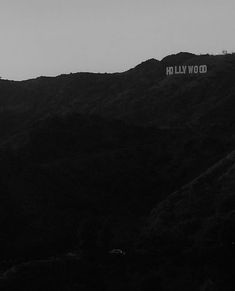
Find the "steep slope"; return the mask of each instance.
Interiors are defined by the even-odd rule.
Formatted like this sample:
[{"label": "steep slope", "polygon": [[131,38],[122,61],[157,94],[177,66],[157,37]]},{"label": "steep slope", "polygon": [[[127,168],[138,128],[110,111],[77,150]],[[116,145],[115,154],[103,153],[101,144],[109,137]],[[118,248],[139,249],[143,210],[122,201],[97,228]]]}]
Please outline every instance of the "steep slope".
[{"label": "steep slope", "polygon": [[[123,73],[107,74],[78,73],[51,78],[45,77],[19,82],[0,80],[0,175],[0,259],[10,266],[13,258],[17,261],[42,258],[75,248],[100,262],[96,267],[108,276],[108,282],[114,279],[104,271],[110,267],[105,260],[108,250],[118,247],[127,249],[126,260],[111,263],[111,272],[121,268],[135,290],[148,290],[149,282],[155,282],[158,287],[162,279],[166,290],[201,290],[206,282],[214,282],[219,290],[235,290],[222,288],[227,280],[232,283],[234,232],[234,153],[230,154],[235,148],[234,123],[235,55],[216,56],[181,53],[164,58],[160,61],[150,59]],[[166,76],[165,67],[184,64],[207,64],[209,73],[201,75],[180,75]],[[146,229],[140,232],[153,205],[157,205],[148,218]],[[226,258],[226,268],[219,274],[219,267],[223,262],[220,257]],[[85,257],[91,266],[97,263]],[[28,269],[26,277],[31,276]],[[4,262],[0,266],[4,271]],[[209,276],[204,269],[209,269]],[[210,259],[215,265],[211,266]]]},{"label": "steep slope", "polygon": [[[212,165],[234,147],[234,141],[227,137],[214,134],[203,134],[187,129],[161,129],[129,125],[122,121],[105,119],[95,116],[85,116],[77,114],[58,115],[35,122],[29,130],[28,138],[25,143],[12,151],[8,147],[0,152],[0,167],[2,191],[2,233],[8,237],[7,250],[3,253],[23,251],[26,244],[36,253],[41,247],[51,251],[50,245],[52,240],[55,248],[72,247],[78,240],[76,233],[89,217],[92,223],[98,223],[97,234],[107,219],[113,236],[109,244],[132,244],[144,218],[155,204]],[[3,245],[7,242],[4,238]]]},{"label": "steep slope", "polygon": [[[208,222],[214,220],[222,220],[232,214],[235,210],[234,182],[235,156],[235,150],[228,155],[191,182],[175,192],[168,196],[168,198],[160,203],[152,212],[150,219],[150,231],[152,234],[156,233],[160,234],[158,230],[164,228],[164,229],[177,228],[183,227],[187,228],[187,224],[197,219],[199,224],[197,229],[189,228],[190,234],[196,241],[200,236],[200,239],[207,239],[202,237],[207,233],[201,233],[203,227],[207,226]],[[219,233],[214,233],[214,241],[210,242],[215,244],[223,242],[223,238],[219,236]],[[231,237],[227,243],[231,244],[234,242],[235,238]],[[218,227],[217,232],[221,231]]]},{"label": "steep slope", "polygon": [[[161,61],[151,59],[123,73],[105,74],[80,73],[53,77],[45,77],[19,82],[0,80],[0,94],[1,124],[6,124],[0,127],[0,134],[1,140],[29,127],[33,120],[45,117],[57,113],[61,114],[75,112],[83,114],[95,114],[103,117],[120,119],[137,124],[154,125],[164,127],[182,127],[195,125],[204,127],[216,125],[226,126],[234,123],[234,116],[231,109],[234,105],[235,54],[214,56],[208,55],[195,55],[187,53],[180,53],[165,58]],[[201,75],[182,75],[166,76],[166,65],[183,65],[204,64],[208,65],[208,73]]]},{"label": "steep slope", "polygon": [[[165,290],[172,290],[172,288],[179,288],[181,290],[207,290],[202,288],[213,288],[208,290],[233,290],[235,286],[234,278],[235,236],[235,150],[228,155],[195,179],[175,192],[170,195],[163,201],[156,206],[152,211],[142,237],[140,245],[154,256],[157,260],[162,262],[161,266],[155,262],[152,266],[156,274],[160,273],[165,282]],[[171,283],[167,282],[168,275],[174,273],[179,274],[171,279]]]},{"label": "steep slope", "polygon": [[[64,75],[53,78],[42,77],[21,82],[0,81],[1,122],[0,135],[2,150],[0,154],[3,191],[6,208],[15,213],[17,219],[13,219],[4,211],[5,231],[14,225],[15,220],[19,222],[16,232],[11,238],[14,242],[21,232],[29,234],[28,240],[39,240],[35,226],[42,230],[45,226],[45,240],[47,245],[49,237],[60,235],[59,231],[62,221],[66,229],[66,215],[72,226],[66,235],[71,235],[78,226],[76,221],[80,215],[101,217],[113,216],[114,220],[121,220],[119,232],[128,232],[141,222],[134,223],[138,216],[142,219],[151,208],[153,203],[158,203],[170,193],[192,179],[211,166],[235,147],[233,106],[234,82],[234,55],[218,56],[197,56],[186,52],[164,58],[161,62],[153,59],[147,61],[124,73],[110,74],[99,74],[83,73]],[[165,70],[166,65],[183,64],[208,64],[208,75],[184,76],[172,76],[166,77]],[[47,219],[51,220],[54,230],[50,236],[45,224]],[[128,218],[131,222],[129,230],[122,231]],[[31,226],[24,222],[31,219]],[[87,209],[82,215],[80,209]],[[33,216],[33,212],[38,213],[38,217]],[[69,215],[71,206],[73,210]]]}]

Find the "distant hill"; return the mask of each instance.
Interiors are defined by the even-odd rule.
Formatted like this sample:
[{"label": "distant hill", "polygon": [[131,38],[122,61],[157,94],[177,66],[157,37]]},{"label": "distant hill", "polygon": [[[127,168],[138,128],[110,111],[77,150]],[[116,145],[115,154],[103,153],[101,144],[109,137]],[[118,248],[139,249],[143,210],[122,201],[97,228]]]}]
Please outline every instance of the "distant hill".
[{"label": "distant hill", "polygon": [[[21,197],[23,209],[26,200],[29,208],[35,203],[28,195],[38,189],[50,195],[62,195],[60,199],[66,206],[67,192],[74,199],[83,199],[81,194],[76,198],[73,194],[81,191],[102,200],[122,196],[125,203],[120,200],[117,209],[128,211],[126,205],[135,205],[132,212],[139,216],[139,211],[150,211],[152,203],[156,203],[181,186],[204,171],[235,148],[234,126],[235,58],[234,54],[214,56],[180,53],[175,55],[168,56],[161,61],[150,59],[123,73],[105,74],[82,73],[38,78],[19,82],[0,80],[0,139],[3,180],[12,197]],[[201,75],[182,75],[166,76],[166,67],[181,64],[207,64],[209,73]],[[93,198],[86,198],[88,211]],[[62,182],[59,189],[55,180]],[[74,182],[70,181],[69,176],[74,176]],[[101,208],[104,202],[96,204]],[[16,184],[17,188],[10,186]]]},{"label": "distant hill", "polygon": [[[218,290],[235,290],[223,288],[227,281],[231,283],[233,266],[232,259],[234,240],[234,205],[235,96],[235,55],[199,55],[184,52],[168,56],[161,61],[150,59],[123,73],[105,74],[83,73],[38,78],[19,82],[0,79],[0,268],[19,262],[32,259],[40,259],[59,254],[69,250],[79,249],[92,266],[94,257],[99,261],[96,267],[106,278],[107,284],[115,281],[111,271],[117,272],[119,266],[125,274],[134,290],[148,290],[150,280],[163,281],[166,290],[208,290],[201,286],[214,284]],[[166,76],[166,66],[195,65],[208,65],[208,74]],[[105,255],[112,248],[122,248],[131,254],[123,261],[109,261]],[[219,274],[218,269],[222,263],[224,271]],[[225,269],[222,258],[226,258],[228,263]]]},{"label": "distant hill", "polygon": [[[161,61],[150,59],[123,73],[105,74],[81,73],[62,75],[55,77],[40,77],[35,79],[19,82],[0,80],[0,101],[1,123],[6,125],[0,127],[0,138],[8,136],[26,127],[37,119],[42,119],[55,113],[62,114],[76,112],[82,114],[94,114],[102,117],[120,119],[132,123],[142,125],[154,125],[162,127],[182,127],[195,125],[200,126],[226,125],[226,127],[234,122],[233,112],[234,100],[235,55],[233,54],[215,56],[211,55],[196,55],[188,53],[181,53],[166,57]],[[167,65],[207,64],[208,68],[208,73],[204,75],[184,75],[166,76],[165,70]]]}]

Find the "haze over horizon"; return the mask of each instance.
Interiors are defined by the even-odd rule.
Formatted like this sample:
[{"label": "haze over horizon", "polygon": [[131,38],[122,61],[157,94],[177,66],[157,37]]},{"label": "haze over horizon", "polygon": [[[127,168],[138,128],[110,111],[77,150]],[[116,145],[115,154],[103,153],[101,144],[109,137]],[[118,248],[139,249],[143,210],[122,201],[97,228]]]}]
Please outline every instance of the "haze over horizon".
[{"label": "haze over horizon", "polygon": [[234,32],[235,4],[233,0],[210,0],[206,1],[179,0],[174,2],[168,0],[148,1],[121,0],[117,2],[110,0],[43,0],[39,1],[35,0],[2,0],[0,14],[1,51],[0,62],[1,66],[0,75],[3,79],[22,80],[42,76],[53,76],[65,73],[76,72],[118,72],[127,70],[145,60],[152,58],[160,60],[167,55],[182,51],[186,51],[197,54],[203,53],[217,54],[224,50],[231,52],[235,50],[235,41],[232,36]]}]

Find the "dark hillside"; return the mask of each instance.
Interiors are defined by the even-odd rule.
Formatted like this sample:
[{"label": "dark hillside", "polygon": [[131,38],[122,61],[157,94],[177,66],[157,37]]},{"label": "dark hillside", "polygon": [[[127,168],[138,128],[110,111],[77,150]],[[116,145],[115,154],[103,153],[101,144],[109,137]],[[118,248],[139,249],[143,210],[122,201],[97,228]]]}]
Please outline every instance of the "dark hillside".
[{"label": "dark hillside", "polygon": [[[0,80],[0,266],[2,273],[0,284],[3,290],[14,290],[21,283],[23,290],[44,290],[53,286],[58,290],[119,290],[150,290],[152,284],[160,290],[204,290],[204,284],[211,284],[218,290],[234,290],[224,286],[234,286],[232,269],[234,254],[234,182],[235,116],[234,112],[235,76],[235,55],[196,55],[188,53],[181,53],[165,57],[162,61],[150,59],[123,73],[107,74],[80,73],[50,77],[41,77],[20,82]],[[199,75],[180,75],[166,76],[166,66],[184,65],[203,64],[208,65],[208,73]],[[117,248],[124,249],[127,255],[113,255],[108,252]],[[90,280],[83,276],[75,276],[84,269],[95,280]],[[70,259],[61,255],[67,252],[79,254]],[[59,284],[52,285],[56,277],[60,277]],[[221,264],[225,270],[220,273]]]},{"label": "dark hillside", "polygon": [[[163,127],[170,126],[178,127],[195,125],[207,126],[208,122],[213,125],[219,123],[216,118],[220,114],[220,119],[227,114],[227,109],[233,107],[235,68],[235,55],[195,55],[187,53],[181,53],[164,58],[162,61],[151,59],[124,73],[106,74],[79,73],[54,77],[45,77],[19,82],[0,80],[0,97],[1,119],[6,125],[0,129],[1,136],[6,135],[6,127],[10,134],[16,133],[29,126],[33,120],[50,116],[57,112],[61,114],[75,112],[83,114],[95,114],[104,117],[120,119],[137,124],[154,125]],[[166,66],[177,64],[206,64],[208,68],[208,73],[204,75],[180,75],[167,77],[165,73]],[[218,111],[217,116],[213,115]]]}]

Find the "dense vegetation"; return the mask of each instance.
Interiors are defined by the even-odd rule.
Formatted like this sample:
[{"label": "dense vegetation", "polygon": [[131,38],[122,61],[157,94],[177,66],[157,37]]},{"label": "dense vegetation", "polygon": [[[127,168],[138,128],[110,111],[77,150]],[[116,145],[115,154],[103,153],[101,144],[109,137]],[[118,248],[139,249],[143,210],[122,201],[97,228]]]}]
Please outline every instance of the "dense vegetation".
[{"label": "dense vegetation", "polygon": [[[161,61],[149,60],[124,73],[110,74],[80,73],[49,78],[45,77],[19,82],[0,80],[0,146],[0,183],[1,187],[0,200],[0,266],[3,273],[13,266],[0,281],[4,290],[16,290],[21,283],[23,290],[130,290],[205,290],[234,290],[233,273],[234,243],[234,155],[229,155],[235,148],[234,125],[235,55],[213,56],[181,53],[167,57]],[[165,65],[183,64],[207,64],[209,69],[207,75],[165,77]],[[126,250],[126,256],[110,255],[109,250],[119,248]],[[67,252],[76,252],[80,255],[68,257],[61,255]]]}]

